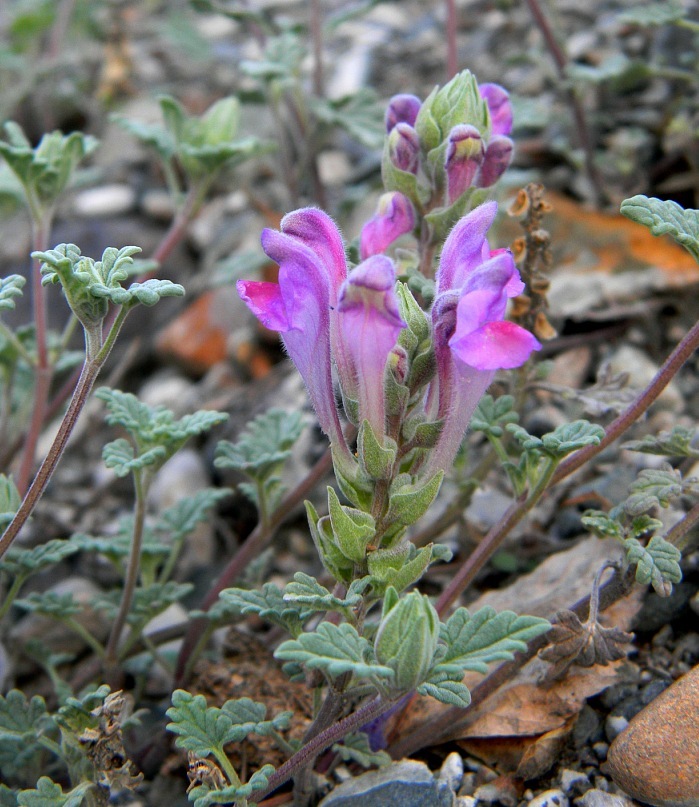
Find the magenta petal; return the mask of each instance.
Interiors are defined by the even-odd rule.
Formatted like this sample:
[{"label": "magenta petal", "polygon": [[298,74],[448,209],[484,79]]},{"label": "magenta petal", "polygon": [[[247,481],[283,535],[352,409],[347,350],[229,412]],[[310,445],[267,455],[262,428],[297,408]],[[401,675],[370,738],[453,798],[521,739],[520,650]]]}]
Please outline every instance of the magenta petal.
[{"label": "magenta petal", "polygon": [[419,171],[420,151],[420,142],[416,130],[406,123],[398,123],[388,136],[388,147],[390,160],[394,166],[403,171],[414,174]]},{"label": "magenta petal", "polygon": [[457,360],[477,370],[509,369],[521,366],[527,361],[532,351],[540,349],[541,345],[533,335],[517,324],[507,321],[486,322],[481,328],[459,337],[458,330],[450,342],[453,354]]},{"label": "magenta petal", "polygon": [[360,256],[363,261],[370,256],[381,253],[400,236],[409,232],[414,228],[415,216],[411,202],[402,194],[398,192],[391,192],[384,195],[380,198],[375,216],[366,223],[362,229],[360,237]]},{"label": "magenta petal", "polygon": [[494,135],[509,135],[512,130],[513,120],[512,109],[507,91],[499,85],[494,83],[486,83],[479,86],[479,92],[481,96],[486,102],[490,111],[491,121],[491,133]]},{"label": "magenta petal", "polygon": [[445,164],[445,168],[447,177],[448,201],[450,205],[469,188],[483,160],[485,149],[479,130],[475,126],[462,124],[454,127],[449,134]]},{"label": "magenta petal", "polygon": [[300,209],[288,214],[282,219],[280,227],[283,233],[300,241],[316,255],[329,280],[329,295],[331,305],[335,305],[340,284],[345,280],[347,273],[345,253],[341,233],[333,220],[320,209],[308,207]]},{"label": "magenta petal", "polygon": [[438,295],[448,290],[461,288],[469,271],[481,264],[486,234],[494,219],[497,211],[497,204],[492,201],[478,206],[454,226],[444,244],[436,277]]},{"label": "magenta petal", "polygon": [[291,328],[286,312],[279,284],[275,283],[239,280],[236,284],[236,288],[240,297],[246,304],[250,310],[264,326],[274,331],[285,332]]}]

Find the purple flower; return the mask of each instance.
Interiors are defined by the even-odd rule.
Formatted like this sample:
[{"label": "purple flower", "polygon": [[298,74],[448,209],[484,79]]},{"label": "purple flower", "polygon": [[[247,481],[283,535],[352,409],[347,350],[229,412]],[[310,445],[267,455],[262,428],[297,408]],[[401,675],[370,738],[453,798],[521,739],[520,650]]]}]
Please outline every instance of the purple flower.
[{"label": "purple flower", "polygon": [[470,187],[484,159],[485,149],[480,133],[476,127],[465,124],[461,124],[454,127],[449,134],[445,165],[447,184],[448,203],[451,204]]},{"label": "purple flower", "polygon": [[411,128],[414,124],[422,103],[418,97],[408,94],[399,94],[392,97],[389,102],[385,116],[386,130],[388,134],[400,123],[407,123]]},{"label": "purple flower", "polygon": [[494,218],[497,208],[495,203],[489,202],[476,208],[453,228],[444,245],[437,275],[437,295],[432,310],[434,348],[437,362],[437,387],[431,388],[428,403],[430,416],[445,420],[437,445],[430,456],[424,471],[426,479],[437,471],[450,467],[476,406],[490,384],[497,369],[520,367],[541,345],[532,334],[514,323],[504,320],[508,299],[521,293],[524,287],[509,250],[490,251],[485,235]]},{"label": "purple flower", "polygon": [[359,421],[368,420],[378,439],[382,440],[385,429],[384,372],[389,354],[394,346],[400,332],[406,325],[400,314],[395,288],[395,273],[392,261],[383,255],[373,255],[351,271],[339,294],[338,308],[341,338],[351,357],[359,400]]},{"label": "purple flower", "polygon": [[364,260],[372,255],[383,253],[390,244],[402,235],[411,232],[415,224],[415,216],[412,204],[407,197],[398,192],[389,192],[381,196],[378,203],[376,214],[363,226],[360,237],[360,258]]},{"label": "purple flower", "polygon": [[491,133],[494,135],[510,135],[513,125],[513,117],[511,104],[509,100],[509,95],[505,89],[499,85],[494,83],[484,83],[479,86],[479,92],[481,96],[486,102],[489,109],[491,120]]},{"label": "purple flower", "polygon": [[281,221],[281,232],[265,229],[262,234],[262,245],[266,254],[279,264],[278,283],[239,280],[236,285],[239,295],[262,324],[279,332],[287,352],[297,367],[306,385],[321,426],[335,447],[343,453],[349,453],[342,432],[336,407],[331,375],[331,305],[337,301],[339,286],[346,274],[346,267],[340,234],[331,219],[319,209],[307,208],[292,212]]},{"label": "purple flower", "polygon": [[512,159],[514,146],[511,139],[501,135],[494,135],[490,140],[476,180],[477,187],[489,187],[496,182],[508,167]]}]

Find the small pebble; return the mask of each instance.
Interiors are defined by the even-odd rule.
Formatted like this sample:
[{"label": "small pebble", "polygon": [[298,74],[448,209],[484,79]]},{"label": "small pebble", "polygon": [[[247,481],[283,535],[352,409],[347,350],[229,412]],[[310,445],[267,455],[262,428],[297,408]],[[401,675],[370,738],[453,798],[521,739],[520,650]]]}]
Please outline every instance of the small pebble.
[{"label": "small pebble", "polygon": [[529,807],[568,807],[569,803],[568,799],[564,793],[559,789],[555,788],[546,791],[534,797],[529,803]]},{"label": "small pebble", "polygon": [[511,780],[506,777],[498,777],[498,779],[478,787],[474,795],[478,802],[485,804],[502,805],[502,807],[515,807],[518,803],[518,797]]},{"label": "small pebble", "polygon": [[655,807],[699,807],[699,683],[699,666],[696,666],[659,695],[632,720],[627,729],[617,737],[610,747],[607,763],[614,781],[630,795]]},{"label": "small pebble", "polygon": [[454,807],[476,807],[477,801],[474,796],[456,796]]},{"label": "small pebble", "polygon": [[575,803],[581,807],[634,807],[632,802],[624,796],[611,794],[603,790],[595,788],[587,791],[584,796],[577,800]]},{"label": "small pebble", "polygon": [[102,217],[120,215],[128,212],[134,207],[136,200],[136,193],[129,185],[112,184],[83,191],[75,197],[73,205],[75,213],[84,217]]},{"label": "small pebble", "polygon": [[587,776],[582,772],[569,769],[563,769],[560,773],[560,785],[562,790],[567,794],[579,795],[590,787],[590,783]]},{"label": "small pebble", "polygon": [[621,715],[608,715],[608,716],[605,722],[605,734],[610,742],[614,740],[629,724],[629,722],[627,718]]},{"label": "small pebble", "polygon": [[601,761],[606,759],[609,747],[609,744],[605,742],[598,742],[593,745],[592,748],[597,758]]},{"label": "small pebble", "polygon": [[464,775],[464,767],[462,758],[458,752],[452,752],[444,759],[437,777],[441,781],[445,781],[454,792],[457,792],[461,786]]}]

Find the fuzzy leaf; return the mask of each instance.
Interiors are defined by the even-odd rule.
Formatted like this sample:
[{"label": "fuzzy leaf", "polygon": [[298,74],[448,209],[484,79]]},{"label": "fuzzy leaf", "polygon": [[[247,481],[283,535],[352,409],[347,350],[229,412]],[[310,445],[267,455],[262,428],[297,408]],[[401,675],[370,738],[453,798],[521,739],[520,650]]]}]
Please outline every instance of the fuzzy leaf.
[{"label": "fuzzy leaf", "polygon": [[47,710],[44,699],[36,694],[29,701],[23,692],[13,688],[5,697],[0,695],[0,740],[9,740],[16,742],[21,739],[34,742],[37,736],[52,724],[52,720]]},{"label": "fuzzy leaf", "polygon": [[355,563],[360,563],[364,561],[368,544],[376,533],[375,522],[370,514],[354,508],[341,505],[336,493],[332,487],[327,487],[328,497],[329,515],[336,546],[347,559]]},{"label": "fuzzy leaf", "polygon": [[198,524],[206,520],[209,516],[211,510],[223,499],[231,495],[230,489],[206,488],[182,499],[161,513],[158,520],[157,529],[167,533],[172,541],[176,541],[188,535],[194,531]]},{"label": "fuzzy leaf", "polygon": [[190,794],[190,798],[194,803],[194,807],[210,807],[210,805],[244,803],[257,791],[267,788],[270,777],[274,771],[274,766],[266,764],[252,775],[246,784],[232,785],[219,790],[210,790],[205,786],[200,786],[193,789]]},{"label": "fuzzy leaf", "polygon": [[604,538],[611,537],[621,539],[624,531],[621,523],[616,519],[601,511],[593,510],[588,510],[583,513],[581,520],[582,524],[600,538]]},{"label": "fuzzy leaf", "polygon": [[410,526],[418,521],[427,511],[439,492],[444,473],[441,470],[424,483],[411,483],[407,475],[401,475],[394,480],[389,495],[389,507],[386,520],[405,526]]},{"label": "fuzzy leaf", "polygon": [[511,611],[496,612],[493,608],[486,606],[472,615],[463,607],[458,608],[443,627],[440,638],[446,645],[446,651],[435,668],[437,672],[450,669],[469,670],[485,673],[490,662],[511,659],[515,652],[526,650],[526,642],[550,629],[550,624],[547,620],[531,616],[519,616]]},{"label": "fuzzy leaf", "polygon": [[220,707],[208,707],[204,695],[194,695],[183,690],[174,690],[172,697],[172,706],[165,712],[171,721],[167,726],[168,730],[177,735],[176,746],[191,751],[201,757],[206,757],[215,749],[223,753],[224,746],[233,742],[240,742],[252,733],[262,736],[287,727],[291,716],[289,712],[282,713],[270,721],[265,721],[266,707],[247,698],[229,700]]},{"label": "fuzzy leaf", "polygon": [[637,195],[622,202],[620,210],[623,215],[647,227],[654,236],[670,235],[682,246],[690,252],[695,259],[699,262],[699,211],[691,209],[686,210],[674,201],[662,201],[656,198],[651,198],[641,195]]},{"label": "fuzzy leaf", "polygon": [[105,445],[102,452],[103,461],[107,467],[113,469],[118,477],[124,477],[136,470],[140,470],[147,466],[156,465],[163,462],[166,456],[166,449],[162,446],[156,446],[136,456],[132,445],[124,438],[120,438]]},{"label": "fuzzy leaf", "polygon": [[88,791],[96,786],[93,782],[82,782],[65,794],[59,784],[54,783],[49,777],[43,776],[38,781],[36,789],[19,791],[17,803],[20,807],[80,807]]},{"label": "fuzzy leaf", "polygon": [[423,695],[428,695],[445,704],[461,708],[465,708],[469,706],[471,701],[471,695],[467,686],[459,681],[455,681],[448,678],[444,680],[438,681],[429,680],[417,687],[417,691]]},{"label": "fuzzy leaf", "polygon": [[229,588],[222,591],[218,597],[229,607],[237,608],[240,613],[247,614],[257,614],[261,618],[285,628],[293,635],[298,635],[302,630],[304,623],[313,612],[313,609],[285,601],[280,589],[272,583],[265,583],[261,591],[236,588]]},{"label": "fuzzy leaf", "polygon": [[241,471],[254,479],[262,479],[275,472],[284,461],[290,457],[292,448],[300,436],[303,426],[300,413],[273,408],[251,421],[235,443],[220,441],[217,446],[214,465],[221,468],[230,468]]},{"label": "fuzzy leaf", "polygon": [[380,443],[368,420],[364,420],[360,426],[357,441],[357,452],[363,470],[371,480],[387,480],[391,478],[393,468],[397,452],[397,444],[390,438],[386,438]]},{"label": "fuzzy leaf", "polygon": [[681,556],[681,551],[660,536],[654,535],[645,548],[636,538],[629,538],[624,542],[627,562],[631,565],[636,565],[636,580],[644,585],[650,583],[656,592],[661,596],[669,596],[672,591],[672,585],[680,582],[682,578],[682,573],[679,563]]},{"label": "fuzzy leaf", "polygon": [[510,395],[503,395],[495,399],[490,395],[486,394],[481,398],[470,423],[470,429],[484,432],[486,436],[498,439],[502,437],[506,425],[510,423],[516,423],[520,417],[514,409],[514,397]]},{"label": "fuzzy leaf", "polygon": [[17,795],[15,791],[0,783],[0,807],[17,807]]},{"label": "fuzzy leaf", "polygon": [[660,468],[646,469],[641,471],[630,487],[631,494],[624,503],[624,509],[630,516],[639,515],[656,506],[667,507],[672,499],[677,498],[682,492],[682,478],[679,470],[673,468],[668,464],[664,464]]},{"label": "fuzzy leaf", "polygon": [[72,593],[60,594],[50,591],[44,592],[31,592],[28,597],[16,600],[15,604],[21,608],[32,613],[36,613],[57,618],[63,618],[72,616],[82,610],[82,605],[74,600]]},{"label": "fuzzy leaf", "polygon": [[345,598],[339,598],[335,596],[326,588],[319,583],[315,578],[298,571],[294,576],[294,582],[288,583],[285,587],[283,595],[283,601],[297,603],[315,611],[336,611],[343,612],[358,605],[362,600],[359,583],[365,588],[369,580],[354,581],[347,592]]},{"label": "fuzzy leaf", "polygon": [[78,547],[74,545],[71,540],[54,539],[31,549],[24,549],[12,546],[0,562],[0,570],[17,577],[21,576],[26,577],[38,572],[47,567],[58,563],[78,551]]},{"label": "fuzzy leaf", "polygon": [[15,302],[14,298],[22,295],[22,290],[27,280],[20,275],[13,274],[4,278],[0,278],[0,312],[4,309],[9,310],[15,308]]},{"label": "fuzzy leaf", "polygon": [[380,549],[368,555],[368,570],[376,589],[383,590],[390,586],[401,592],[418,581],[426,571],[433,559],[433,547],[432,543],[417,550],[411,542],[407,541],[394,547],[386,549]]},{"label": "fuzzy leaf", "polygon": [[332,746],[332,751],[336,753],[346,762],[355,762],[364,768],[368,768],[374,766],[379,767],[383,767],[391,763],[391,756],[384,750],[372,751],[368,736],[363,730],[346,735],[342,742]]},{"label": "fuzzy leaf", "polygon": [[640,440],[629,441],[621,446],[624,448],[643,453],[672,457],[699,457],[699,450],[691,447],[696,433],[696,429],[692,429],[679,425],[668,431],[661,432],[657,435],[646,435]]},{"label": "fuzzy leaf", "polygon": [[642,6],[621,13],[616,17],[618,23],[636,25],[646,27],[657,27],[676,22],[683,19],[687,14],[681,0],[663,0],[665,2]]},{"label": "fuzzy leaf", "polygon": [[336,625],[323,621],[313,633],[303,633],[296,639],[283,642],[274,653],[275,657],[287,661],[294,661],[304,665],[309,669],[320,669],[333,678],[345,672],[350,672],[359,678],[376,677],[389,678],[393,676],[393,671],[388,667],[378,664],[375,659],[373,648],[365,638],[359,636],[355,628],[347,623]]},{"label": "fuzzy leaf", "polygon": [[97,719],[95,710],[100,710],[110,693],[110,688],[106,684],[95,689],[87,692],[78,697],[68,697],[56,714],[56,722],[64,728],[69,730],[73,733],[82,733],[85,729],[96,725]]},{"label": "fuzzy leaf", "polygon": [[318,120],[326,126],[342,128],[354,139],[367,148],[373,150],[381,147],[385,132],[383,106],[379,103],[374,91],[367,88],[363,88],[358,91],[337,99],[327,99],[314,96],[309,99],[312,111]]}]

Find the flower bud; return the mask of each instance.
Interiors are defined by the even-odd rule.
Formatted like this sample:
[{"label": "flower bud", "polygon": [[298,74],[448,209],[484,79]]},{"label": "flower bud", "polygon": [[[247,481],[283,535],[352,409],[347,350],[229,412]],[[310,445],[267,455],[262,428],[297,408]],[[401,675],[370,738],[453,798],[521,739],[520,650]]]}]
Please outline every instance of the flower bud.
[{"label": "flower bud", "polygon": [[489,110],[491,122],[491,133],[494,135],[508,135],[511,133],[513,124],[513,117],[511,104],[509,100],[509,95],[505,89],[498,84],[490,83],[479,84],[479,92],[482,98],[485,100]]},{"label": "flower bud", "polygon": [[440,624],[438,614],[426,596],[414,591],[399,600],[395,589],[388,588],[384,602],[384,612],[375,639],[375,650],[378,661],[394,670],[395,675],[394,682],[396,689],[402,692],[411,691],[424,681],[432,664],[437,647]]},{"label": "flower bud", "polygon": [[389,192],[380,197],[376,214],[363,226],[360,237],[360,257],[362,261],[370,256],[382,253],[394,241],[402,235],[408,233],[413,229],[415,222],[415,216],[412,204],[404,195],[398,192]]},{"label": "flower bud", "polygon": [[405,123],[399,123],[390,133],[388,137],[388,153],[392,164],[397,168],[408,173],[417,174],[419,165],[420,147],[420,141],[416,131],[409,125]]},{"label": "flower bud", "polygon": [[470,187],[479,168],[483,162],[486,151],[480,133],[476,127],[465,124],[454,126],[449,135],[445,164],[447,179],[448,204],[451,204]]},{"label": "flower bud", "polygon": [[500,135],[495,135],[491,139],[486,150],[485,155],[476,182],[479,187],[489,187],[495,183],[508,167],[512,159],[513,151],[513,142],[507,137]]},{"label": "flower bud", "polygon": [[405,123],[412,127],[416,119],[422,103],[418,97],[408,94],[399,94],[392,97],[389,102],[385,116],[386,130],[389,134],[399,123]]}]

